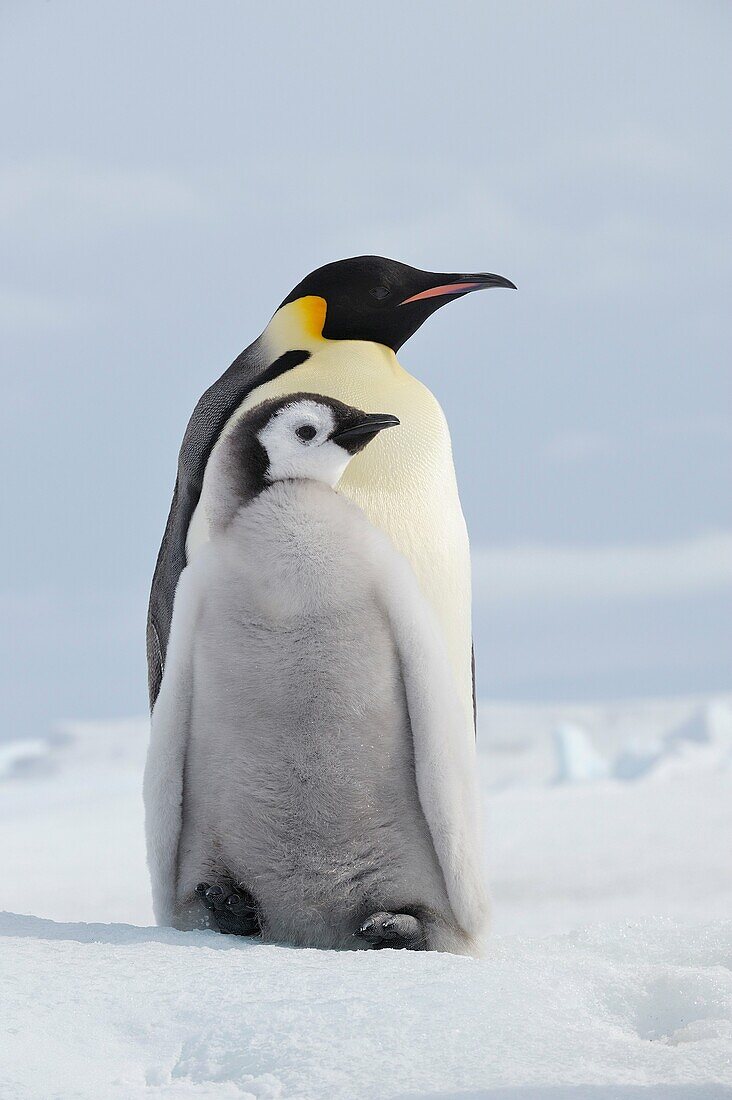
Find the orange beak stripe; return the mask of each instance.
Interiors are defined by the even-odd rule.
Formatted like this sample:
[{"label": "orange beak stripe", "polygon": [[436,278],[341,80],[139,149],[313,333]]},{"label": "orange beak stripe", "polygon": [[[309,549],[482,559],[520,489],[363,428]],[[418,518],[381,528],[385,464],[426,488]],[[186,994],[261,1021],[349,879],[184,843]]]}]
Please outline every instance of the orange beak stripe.
[{"label": "orange beak stripe", "polygon": [[477,281],[471,282],[467,282],[452,283],[434,287],[414,295],[401,302],[401,305],[437,296],[461,293],[466,293],[481,288],[484,284]]}]

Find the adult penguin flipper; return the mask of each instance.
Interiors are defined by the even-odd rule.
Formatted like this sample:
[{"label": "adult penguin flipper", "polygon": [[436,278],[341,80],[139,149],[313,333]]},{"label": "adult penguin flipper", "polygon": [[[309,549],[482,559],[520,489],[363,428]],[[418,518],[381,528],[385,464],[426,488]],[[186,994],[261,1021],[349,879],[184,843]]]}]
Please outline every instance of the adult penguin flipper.
[{"label": "adult penguin flipper", "polygon": [[184,764],[190,725],[193,690],[193,654],[196,623],[200,607],[197,569],[188,566],[181,574],[177,587],[166,664],[166,672],[152,712],[150,741],[145,769],[143,788],[147,853],[152,886],[154,914],[159,925],[170,925],[174,919],[178,845],[182,824]]},{"label": "adult penguin flipper", "polygon": [[[163,630],[163,622],[169,628],[172,615],[172,605],[176,584],[185,563],[178,569],[172,568],[171,550],[176,540],[173,533],[180,519],[180,511],[178,505],[178,483],[177,480],[162,542],[159,550],[152,582],[147,615],[147,635],[146,639],[149,699],[151,712],[155,704],[161,687],[164,665],[164,645],[167,645],[167,631]],[[171,576],[175,579],[172,586],[168,580]]]},{"label": "adult penguin flipper", "polygon": [[157,558],[149,600],[147,622],[147,655],[149,698],[151,712],[155,705],[162,683],[177,587],[182,573],[186,566],[186,539],[189,525],[200,495],[200,488],[193,489],[199,482],[191,478],[181,461],[165,530]]},{"label": "adult penguin flipper", "polygon": [[483,876],[475,741],[472,715],[465,713],[436,620],[407,561],[391,549],[383,566],[383,599],[398,652],[412,732],[416,775],[419,797],[445,881],[450,904],[459,923],[468,935],[478,941],[488,922],[488,903]]}]

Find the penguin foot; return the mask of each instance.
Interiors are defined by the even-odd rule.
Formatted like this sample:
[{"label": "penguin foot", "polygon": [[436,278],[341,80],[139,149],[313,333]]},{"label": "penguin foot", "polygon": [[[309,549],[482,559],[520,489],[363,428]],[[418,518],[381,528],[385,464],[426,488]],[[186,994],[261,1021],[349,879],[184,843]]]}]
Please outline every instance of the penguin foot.
[{"label": "penguin foot", "polygon": [[409,914],[403,913],[380,912],[373,915],[363,922],[354,936],[366,940],[375,949],[391,948],[396,949],[423,950],[426,945],[422,924],[417,918]]},{"label": "penguin foot", "polygon": [[251,894],[242,887],[233,887],[229,889],[220,885],[210,885],[202,881],[196,888],[196,892],[201,899],[205,908],[211,913],[214,922],[220,933],[247,936],[252,936],[262,934],[255,901]]}]

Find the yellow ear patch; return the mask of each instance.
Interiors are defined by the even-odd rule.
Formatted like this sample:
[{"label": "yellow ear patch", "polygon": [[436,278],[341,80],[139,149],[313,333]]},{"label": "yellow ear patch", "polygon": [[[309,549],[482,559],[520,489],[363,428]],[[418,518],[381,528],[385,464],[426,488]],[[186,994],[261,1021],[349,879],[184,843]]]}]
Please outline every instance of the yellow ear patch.
[{"label": "yellow ear patch", "polygon": [[304,332],[312,339],[323,339],[322,333],[325,322],[327,306],[326,300],[320,296],[309,295],[297,300],[293,304],[298,308],[299,318]]},{"label": "yellow ear patch", "polygon": [[303,349],[312,353],[322,348],[326,342],[322,332],[326,316],[327,304],[325,299],[319,296],[308,295],[282,306],[275,314],[264,332],[262,337],[268,349],[270,361],[274,361],[280,356],[291,350]]}]

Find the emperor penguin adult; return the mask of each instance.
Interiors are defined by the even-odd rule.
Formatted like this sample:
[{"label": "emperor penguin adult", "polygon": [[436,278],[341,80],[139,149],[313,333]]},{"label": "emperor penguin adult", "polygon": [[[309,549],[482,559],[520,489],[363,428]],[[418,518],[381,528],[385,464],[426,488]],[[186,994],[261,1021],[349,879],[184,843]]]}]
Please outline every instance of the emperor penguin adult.
[{"label": "emperor penguin adult", "polygon": [[202,395],[191,417],[181,447],[173,499],[154,574],[148,614],[147,647],[151,707],[157,698],[165,667],[174,596],[182,570],[209,540],[211,495],[209,465],[219,446],[244,413],[264,400],[297,392],[317,392],[369,411],[390,408],[401,421],[400,433],[386,433],[355,458],[343,475],[337,490],[361,507],[373,524],[385,532],[410,562],[424,594],[437,615],[462,699],[474,703],[469,545],[455,479],[450,438],[444,414],[431,392],[399,364],[395,353],[439,307],[476,290],[515,286],[510,280],[495,274],[433,273],[377,256],[362,256],[331,263],[312,272],[288,294],[259,338],[238,356],[226,372]]},{"label": "emperor penguin adult", "polygon": [[478,954],[487,912],[481,869],[474,742],[438,624],[407,560],[355,504],[334,489],[351,462],[381,437],[404,431],[394,414],[366,413],[323,395],[305,393],[266,400],[245,413],[225,436],[210,463],[209,540],[181,574],[175,599],[167,665],[155,707],[145,779],[146,828],[156,919],[181,929],[206,928],[320,948],[394,947]]}]

